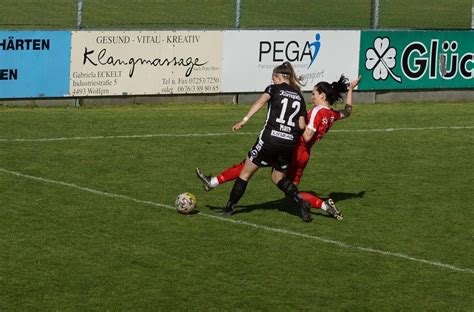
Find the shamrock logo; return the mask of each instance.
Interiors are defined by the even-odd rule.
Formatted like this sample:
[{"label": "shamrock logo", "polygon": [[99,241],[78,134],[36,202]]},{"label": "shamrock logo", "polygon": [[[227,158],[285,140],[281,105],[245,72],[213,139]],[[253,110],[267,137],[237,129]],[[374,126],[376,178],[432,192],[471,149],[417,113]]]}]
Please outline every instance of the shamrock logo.
[{"label": "shamrock logo", "polygon": [[389,46],[389,38],[379,38],[381,37],[375,39],[374,44],[374,48],[368,49],[366,52],[366,61],[365,65],[367,70],[373,70],[373,78],[376,80],[385,80],[389,74],[397,82],[401,83],[402,79],[394,74],[392,70],[395,66],[396,62],[395,58],[396,54],[395,48]]}]

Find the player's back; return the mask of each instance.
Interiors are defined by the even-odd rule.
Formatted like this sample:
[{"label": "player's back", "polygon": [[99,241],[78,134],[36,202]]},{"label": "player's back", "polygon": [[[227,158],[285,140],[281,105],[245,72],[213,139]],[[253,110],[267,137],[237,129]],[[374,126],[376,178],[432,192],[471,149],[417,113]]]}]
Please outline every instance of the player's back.
[{"label": "player's back", "polygon": [[299,117],[306,115],[306,105],[303,97],[300,91],[285,83],[268,86],[265,92],[269,94],[271,98],[268,103],[268,111],[264,129],[262,135],[267,138],[283,144],[294,144],[297,140],[301,132],[299,125]]}]

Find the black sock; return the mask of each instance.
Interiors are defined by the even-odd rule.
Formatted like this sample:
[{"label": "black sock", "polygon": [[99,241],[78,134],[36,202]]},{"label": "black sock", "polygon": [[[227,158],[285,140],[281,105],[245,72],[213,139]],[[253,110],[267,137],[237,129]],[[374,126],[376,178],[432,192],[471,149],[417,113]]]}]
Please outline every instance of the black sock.
[{"label": "black sock", "polygon": [[277,185],[279,189],[283,191],[286,195],[298,203],[302,200],[299,194],[299,192],[297,186],[290,180],[286,178],[284,178],[278,182]]},{"label": "black sock", "polygon": [[235,181],[232,189],[230,195],[229,200],[227,204],[227,208],[234,209],[235,206],[244,194],[248,183],[249,182],[244,180],[239,177]]}]

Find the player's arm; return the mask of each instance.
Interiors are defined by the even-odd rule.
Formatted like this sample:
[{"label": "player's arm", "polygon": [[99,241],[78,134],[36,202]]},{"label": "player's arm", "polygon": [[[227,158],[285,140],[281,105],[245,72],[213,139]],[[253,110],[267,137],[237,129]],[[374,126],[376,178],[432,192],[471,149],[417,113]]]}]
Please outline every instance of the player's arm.
[{"label": "player's arm", "polygon": [[304,116],[300,116],[299,122],[299,126],[302,131],[302,135],[305,142],[307,142],[311,139],[314,134],[314,131],[310,130],[306,124],[306,119]]},{"label": "player's arm", "polygon": [[305,116],[300,116],[299,119],[299,128],[301,131],[305,130],[306,126]]},{"label": "player's arm", "polygon": [[306,126],[302,135],[305,142],[307,142],[311,141],[312,138],[316,132],[315,128],[313,126],[312,122],[314,122],[314,120],[310,119],[310,121]]},{"label": "player's arm", "polygon": [[256,113],[270,100],[271,96],[267,93],[263,93],[251,107],[243,119],[241,120],[232,127],[232,130],[235,131],[239,129],[244,126],[249,119]]},{"label": "player's arm", "polygon": [[311,140],[315,133],[315,131],[307,127],[306,127],[305,131],[303,133],[303,137],[305,142],[309,142]]},{"label": "player's arm", "polygon": [[309,121],[305,128],[303,133],[302,136],[305,142],[307,142],[311,141],[312,138],[316,132],[314,125],[315,122],[320,122],[317,116],[318,115],[314,116],[314,111],[313,111],[309,119]]},{"label": "player's arm", "polygon": [[359,83],[361,79],[361,75],[355,80],[351,81],[348,90],[345,107],[343,110],[338,110],[341,115],[340,119],[343,119],[348,117],[351,115],[353,102],[353,90]]}]

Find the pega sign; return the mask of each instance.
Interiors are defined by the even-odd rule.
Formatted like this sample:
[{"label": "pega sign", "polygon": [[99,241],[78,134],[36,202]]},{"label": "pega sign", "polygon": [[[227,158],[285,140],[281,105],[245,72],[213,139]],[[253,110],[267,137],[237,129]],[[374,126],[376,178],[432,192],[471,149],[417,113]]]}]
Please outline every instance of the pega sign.
[{"label": "pega sign", "polygon": [[359,86],[360,90],[416,89],[474,88],[474,31],[468,31],[367,31],[362,33],[360,57],[359,61],[360,67],[360,73],[365,77]]},{"label": "pega sign", "polygon": [[262,92],[271,81],[271,74],[274,67],[286,61],[291,62],[298,76],[302,77],[305,83],[302,90],[310,91],[317,82],[324,81],[336,81],[342,73],[351,79],[357,78],[359,68],[358,61],[360,37],[360,31],[350,30],[338,31],[313,29],[315,30],[259,30],[224,31],[224,41],[222,81],[222,92]]}]

